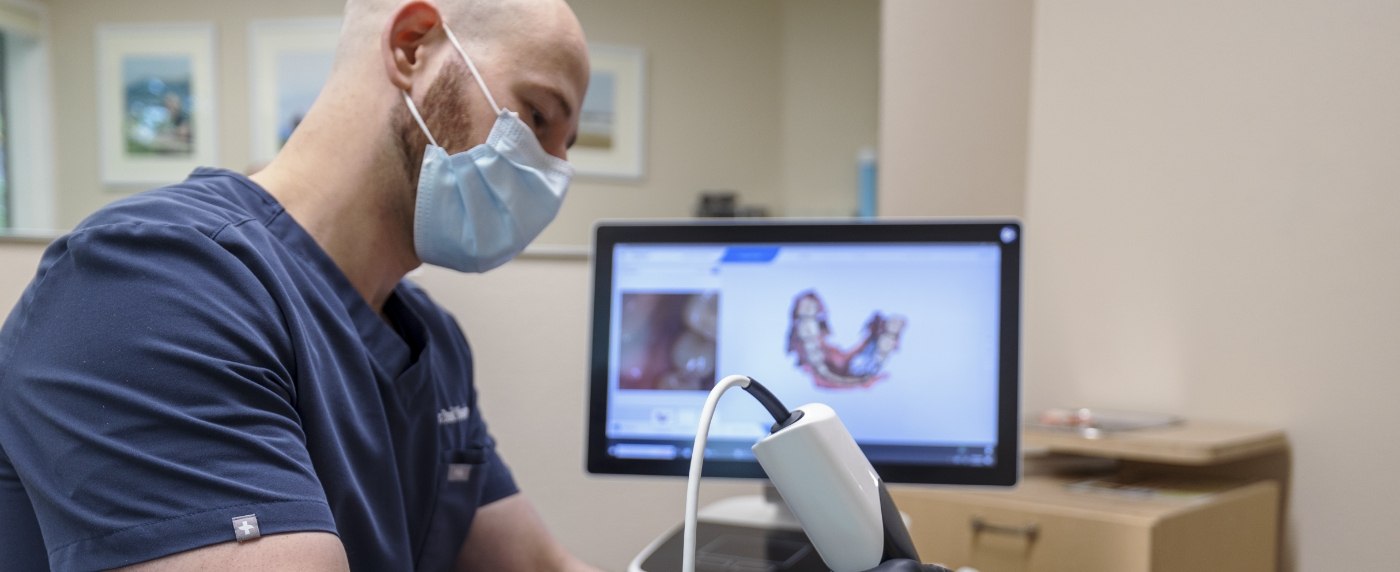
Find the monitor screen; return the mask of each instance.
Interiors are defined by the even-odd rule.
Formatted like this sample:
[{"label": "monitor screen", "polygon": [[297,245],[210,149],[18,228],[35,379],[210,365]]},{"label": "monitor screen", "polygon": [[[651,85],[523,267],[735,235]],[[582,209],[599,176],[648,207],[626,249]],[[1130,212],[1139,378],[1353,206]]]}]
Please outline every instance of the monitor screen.
[{"label": "monitor screen", "polygon": [[[882,477],[889,482],[1012,486],[1018,477],[1020,225],[1013,221],[961,222],[684,222],[665,224],[600,223],[595,232],[588,461],[590,473],[685,475],[702,406],[710,389],[725,375],[742,374],[760,381],[790,408],[817,401],[833,407]],[[728,392],[715,412],[705,458],[706,476],[764,477],[749,447],[767,433],[773,418],[745,392]]]}]

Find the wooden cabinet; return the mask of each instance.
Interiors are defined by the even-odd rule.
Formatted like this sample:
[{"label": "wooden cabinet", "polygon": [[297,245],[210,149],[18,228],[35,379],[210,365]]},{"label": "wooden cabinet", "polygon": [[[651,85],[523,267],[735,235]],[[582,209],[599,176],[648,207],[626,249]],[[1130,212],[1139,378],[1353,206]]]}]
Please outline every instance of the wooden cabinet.
[{"label": "wooden cabinet", "polygon": [[[910,532],[922,558],[954,567],[971,566],[982,572],[1269,572],[1277,569],[1281,489],[1276,479],[1202,473],[1201,467],[1220,466],[1287,447],[1280,432],[1229,426],[1195,425],[1164,432],[1190,438],[1178,441],[1145,432],[1121,439],[1078,440],[1058,434],[1044,438],[1029,435],[1026,442],[1050,449],[1126,460],[1119,473],[1097,477],[1041,475],[1027,476],[1015,490],[965,492],[954,489],[935,490],[901,486],[891,489],[897,504],[911,519]],[[1126,483],[1122,489],[1100,486],[1106,482]]]},{"label": "wooden cabinet", "polygon": [[953,566],[971,566],[983,572],[1169,572],[1204,571],[1267,572],[1276,569],[1278,486],[1271,481],[1237,484],[1220,483],[1218,491],[1197,491],[1191,498],[1133,498],[1130,493],[1075,492],[1068,487],[1072,480],[1049,477],[1028,477],[1017,490],[1007,493],[897,490],[893,493],[898,506],[912,518],[911,534],[923,559]]}]

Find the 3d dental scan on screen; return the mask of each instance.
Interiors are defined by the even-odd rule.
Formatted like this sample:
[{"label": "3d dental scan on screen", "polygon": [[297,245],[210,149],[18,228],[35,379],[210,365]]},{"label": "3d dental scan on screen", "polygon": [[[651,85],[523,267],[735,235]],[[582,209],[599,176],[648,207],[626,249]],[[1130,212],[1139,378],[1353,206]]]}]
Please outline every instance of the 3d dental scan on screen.
[{"label": "3d dental scan on screen", "polygon": [[[591,473],[690,476],[686,522],[662,534],[632,561],[631,571],[810,570],[936,570],[937,554],[917,554],[884,483],[1010,487],[1019,477],[1019,343],[1021,228],[1016,221],[986,221],[602,223],[595,229],[587,467]],[[696,510],[695,492],[701,476],[771,480],[766,498],[733,497]]]}]

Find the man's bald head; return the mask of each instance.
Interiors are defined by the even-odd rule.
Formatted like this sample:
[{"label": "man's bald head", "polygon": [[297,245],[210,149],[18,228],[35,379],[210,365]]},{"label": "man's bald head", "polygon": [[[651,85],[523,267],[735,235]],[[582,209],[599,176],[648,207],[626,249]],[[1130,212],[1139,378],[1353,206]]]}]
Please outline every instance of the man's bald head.
[{"label": "man's bald head", "polygon": [[[534,129],[548,152],[563,157],[577,127],[578,113],[588,81],[587,47],[579,23],[564,0],[348,0],[336,62],[326,89],[333,98],[353,103],[342,107],[338,115],[352,115],[351,120],[382,111],[363,107],[403,106],[398,93],[407,93],[421,105],[430,85],[443,78],[470,78],[470,72],[462,70],[463,58],[448,41],[444,29],[453,31],[499,105],[517,112]],[[490,107],[470,80],[462,93],[473,117],[460,119],[490,126]],[[464,139],[447,132],[443,138],[475,144],[486,140],[482,131]],[[435,110],[423,109],[426,120]],[[429,129],[438,130],[429,119]]]},{"label": "man's bald head", "polygon": [[[406,93],[416,102],[432,134],[452,153],[484,142],[493,122],[494,111],[444,31],[450,29],[460,42],[498,106],[514,111],[533,129],[546,151],[563,158],[576,136],[579,112],[589,76],[586,40],[576,18],[564,0],[347,0],[339,43],[330,76],[315,103],[286,146],[299,152],[315,148],[337,148],[347,161],[347,138],[379,148],[366,152],[382,156],[388,150],[415,164],[423,149],[412,133],[403,138],[406,126],[417,132],[401,97]],[[440,94],[461,97],[444,105],[426,105],[425,96],[436,83],[466,79],[462,85],[438,86]],[[411,165],[405,177],[412,184],[418,169]]]},{"label": "man's bald head", "polygon": [[[552,36],[561,40],[576,42],[582,48],[583,35],[576,19],[564,0],[438,0],[433,3],[441,13],[443,18],[468,48],[488,49],[503,37],[516,36],[534,31],[541,36]],[[377,51],[383,30],[395,13],[406,4],[406,0],[347,0],[343,30],[337,53],[337,61],[352,61]]]}]

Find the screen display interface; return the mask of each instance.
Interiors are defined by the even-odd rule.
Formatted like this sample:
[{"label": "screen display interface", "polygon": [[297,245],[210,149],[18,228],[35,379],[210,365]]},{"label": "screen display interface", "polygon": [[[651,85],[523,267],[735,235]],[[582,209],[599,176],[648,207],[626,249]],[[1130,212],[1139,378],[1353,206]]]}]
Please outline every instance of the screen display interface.
[{"label": "screen display interface", "polygon": [[[708,391],[727,374],[744,374],[761,381],[790,407],[812,402],[830,404],[874,463],[986,467],[995,463],[997,438],[1001,250],[997,243],[936,244],[616,244],[613,251],[606,419],[607,452],[616,459],[686,460]],[[707,459],[752,460],[751,445],[766,433],[774,420],[743,391],[730,391],[722,398],[712,425]]]}]

